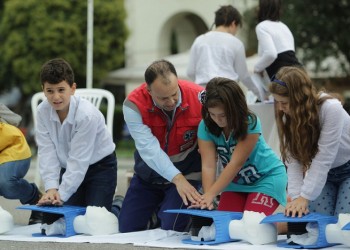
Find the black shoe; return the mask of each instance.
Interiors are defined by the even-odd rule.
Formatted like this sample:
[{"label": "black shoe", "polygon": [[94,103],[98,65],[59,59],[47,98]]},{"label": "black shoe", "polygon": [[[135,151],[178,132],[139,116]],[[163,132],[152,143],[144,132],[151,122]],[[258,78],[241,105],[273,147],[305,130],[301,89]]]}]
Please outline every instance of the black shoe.
[{"label": "black shoe", "polygon": [[28,225],[34,225],[32,224],[42,223],[43,217],[43,213],[41,212],[36,211],[32,211],[31,215],[29,219]]},{"label": "black shoe", "polygon": [[155,229],[160,227],[160,221],[157,215],[157,212],[153,212],[151,217],[148,222],[146,230],[147,229]]},{"label": "black shoe", "polygon": [[118,219],[119,217],[119,216],[122,206],[124,199],[124,197],[120,195],[116,195],[113,200],[112,205],[112,211],[117,217]]}]

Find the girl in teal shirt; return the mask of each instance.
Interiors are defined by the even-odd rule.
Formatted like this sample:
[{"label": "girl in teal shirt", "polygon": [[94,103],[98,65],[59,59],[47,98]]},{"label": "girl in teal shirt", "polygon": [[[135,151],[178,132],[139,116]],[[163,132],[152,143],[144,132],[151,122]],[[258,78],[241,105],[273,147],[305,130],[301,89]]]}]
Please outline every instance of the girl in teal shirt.
[{"label": "girl in teal shirt", "polygon": [[[195,207],[213,209],[213,199],[221,193],[218,210],[240,212],[247,211],[264,212],[266,216],[272,214],[280,204],[284,206],[286,202],[286,193],[287,177],[285,167],[275,153],[266,143],[262,134],[260,119],[248,109],[244,93],[236,82],[229,79],[219,77],[210,80],[201,98],[203,104],[202,113],[203,119],[198,128],[198,140],[202,161],[202,178],[204,194],[200,203],[191,205]],[[217,157],[219,157],[224,168],[217,178]]]}]

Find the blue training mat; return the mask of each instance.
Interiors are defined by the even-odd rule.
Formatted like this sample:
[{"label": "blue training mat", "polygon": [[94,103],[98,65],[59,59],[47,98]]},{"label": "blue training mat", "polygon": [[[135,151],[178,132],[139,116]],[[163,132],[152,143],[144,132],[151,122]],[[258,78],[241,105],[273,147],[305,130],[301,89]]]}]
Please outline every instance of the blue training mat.
[{"label": "blue training mat", "polygon": [[342,229],[343,230],[350,230],[350,223],[349,223],[345,225]]},{"label": "blue training mat", "polygon": [[321,248],[333,246],[338,244],[331,244],[327,242],[326,237],[325,231],[328,224],[336,224],[338,220],[337,217],[324,215],[317,213],[310,213],[301,217],[292,217],[286,216],[282,213],[276,213],[278,214],[271,215],[264,218],[260,223],[267,223],[286,222],[293,223],[293,222],[297,223],[302,222],[316,222],[318,225],[319,233],[318,238],[316,243],[312,245],[301,245],[295,244],[293,245],[286,242],[277,242],[277,246],[281,247],[290,248]]},{"label": "blue training mat", "polygon": [[[86,207],[74,206],[65,205],[63,206],[46,206],[28,205],[25,205],[17,207],[17,209],[30,210],[41,212],[57,214],[60,214],[64,216],[65,221],[66,225],[66,229],[65,233],[62,237],[69,237],[75,235],[76,235],[76,233],[73,226],[73,222],[76,216],[80,215],[84,215],[86,211]],[[38,236],[43,237],[46,236],[40,233],[36,233],[32,235],[34,236]]]},{"label": "blue training mat", "polygon": [[181,242],[188,244],[201,245],[205,244],[207,245],[211,245],[228,242],[239,241],[235,239],[231,239],[229,235],[229,223],[233,220],[239,220],[243,217],[243,213],[239,212],[233,212],[221,211],[211,210],[189,209],[173,209],[169,210],[165,210],[164,212],[173,213],[179,213],[198,216],[209,218],[212,218],[215,226],[216,233],[215,240],[207,241],[196,241],[189,239],[185,239]]}]

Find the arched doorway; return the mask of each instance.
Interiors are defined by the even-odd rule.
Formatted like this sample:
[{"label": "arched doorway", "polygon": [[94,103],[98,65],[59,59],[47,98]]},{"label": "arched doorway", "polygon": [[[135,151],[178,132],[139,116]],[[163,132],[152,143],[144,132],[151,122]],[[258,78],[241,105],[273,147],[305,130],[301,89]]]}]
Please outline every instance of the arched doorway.
[{"label": "arched doorway", "polygon": [[158,46],[160,58],[173,54],[182,53],[189,50],[195,38],[199,35],[204,33],[208,31],[208,28],[205,22],[199,16],[189,12],[183,12],[172,16],[166,21],[161,29],[159,39],[159,46]]}]

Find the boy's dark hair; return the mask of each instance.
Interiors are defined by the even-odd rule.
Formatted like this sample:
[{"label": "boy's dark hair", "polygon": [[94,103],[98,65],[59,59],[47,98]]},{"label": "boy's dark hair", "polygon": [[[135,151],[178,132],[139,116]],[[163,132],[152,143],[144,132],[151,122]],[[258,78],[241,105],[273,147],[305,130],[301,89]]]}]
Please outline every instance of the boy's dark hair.
[{"label": "boy's dark hair", "polygon": [[223,26],[227,26],[231,25],[232,22],[235,22],[236,25],[242,27],[242,17],[239,11],[231,5],[227,5],[225,6],[221,6],[215,13],[215,26],[217,27],[223,25]]},{"label": "boy's dark hair", "polygon": [[173,64],[166,60],[162,59],[160,60],[154,61],[146,70],[144,75],[145,79],[146,82],[148,86],[152,84],[157,77],[160,76],[163,78],[165,83],[169,82],[168,77],[169,74],[171,73],[175,75],[177,78],[177,73]]},{"label": "boy's dark hair", "polygon": [[73,85],[74,81],[74,73],[69,63],[63,59],[61,58],[57,58],[49,60],[45,63],[44,64],[41,69],[40,76],[41,83],[42,85],[46,82],[52,84],[57,84],[63,81],[67,81],[67,83],[71,86]]},{"label": "boy's dark hair", "polygon": [[258,22],[261,22],[265,20],[275,21],[279,21],[280,20],[281,8],[281,0],[259,0],[258,20]]}]

